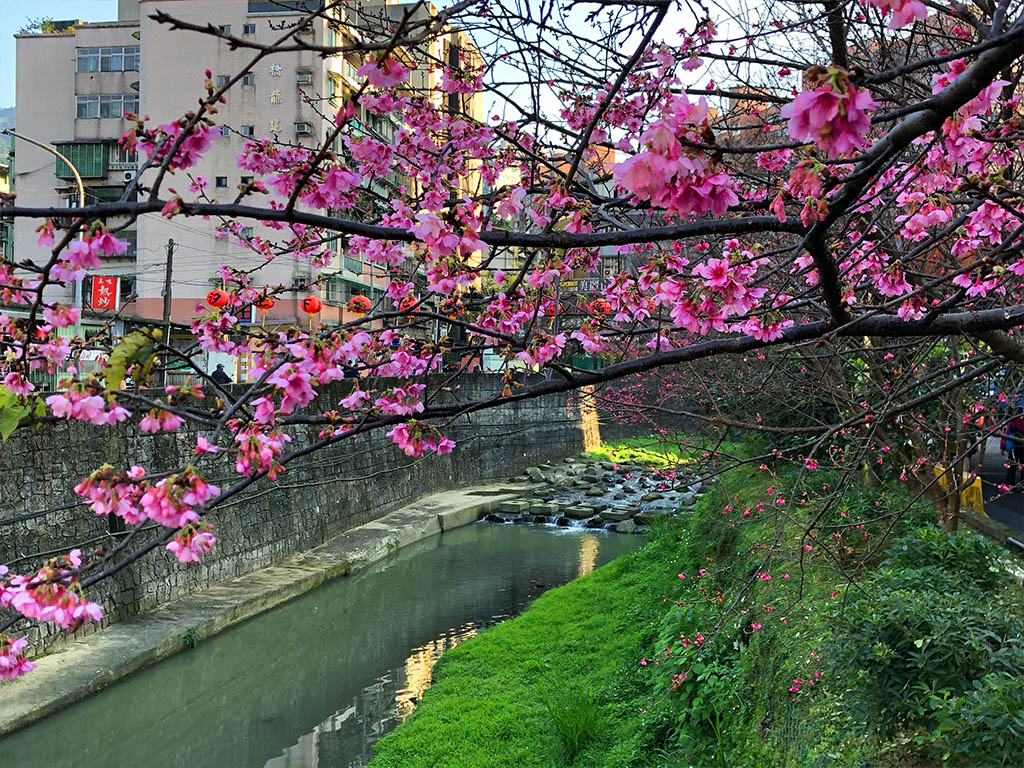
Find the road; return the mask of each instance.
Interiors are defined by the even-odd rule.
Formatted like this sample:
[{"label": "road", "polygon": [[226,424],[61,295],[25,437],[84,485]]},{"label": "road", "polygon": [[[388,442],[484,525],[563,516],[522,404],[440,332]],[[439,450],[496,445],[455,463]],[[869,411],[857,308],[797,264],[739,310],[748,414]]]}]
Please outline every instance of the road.
[{"label": "road", "polygon": [[[999,452],[999,438],[989,438],[985,453],[985,460],[979,472],[982,480],[986,513],[989,517],[1024,532],[1024,487],[1012,492],[1004,493],[998,490],[998,486],[1006,483],[1006,456]],[[1018,483],[1024,482],[1018,475]]]}]

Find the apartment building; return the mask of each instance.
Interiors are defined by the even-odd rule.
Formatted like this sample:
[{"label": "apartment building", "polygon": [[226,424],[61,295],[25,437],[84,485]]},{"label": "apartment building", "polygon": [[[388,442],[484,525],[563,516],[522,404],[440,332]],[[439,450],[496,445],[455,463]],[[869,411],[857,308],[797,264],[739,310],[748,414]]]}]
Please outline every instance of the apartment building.
[{"label": "apartment building", "polygon": [[[61,22],[56,33],[17,35],[17,132],[55,146],[82,175],[87,203],[119,200],[136,173],[140,159],[120,148],[116,139],[132,126],[124,114],[148,115],[153,125],[170,122],[195,107],[203,93],[204,70],[210,69],[218,86],[245,72],[215,116],[218,132],[213,147],[194,168],[177,172],[166,184],[188,197],[189,176],[206,178],[208,195],[223,202],[234,198],[249,172],[237,166],[237,157],[248,138],[274,138],[284,143],[314,148],[324,141],[347,92],[359,86],[354,72],[362,62],[355,56],[322,57],[311,50],[274,53],[247,70],[255,52],[243,49],[232,50],[226,41],[204,34],[170,29],[150,18],[157,9],[189,22],[215,25],[228,34],[265,45],[273,42],[314,3],[307,0],[119,0],[119,20],[106,23]],[[170,219],[148,214],[120,234],[133,244],[124,257],[109,259],[95,273],[118,276],[123,312],[132,318],[161,319],[163,292],[168,252],[172,250],[171,317],[175,322],[188,322],[210,288],[218,286],[217,269],[222,263],[252,269],[266,263],[235,238],[219,235],[216,222],[180,216]],[[311,291],[306,286],[319,275],[331,276],[317,292],[325,306],[314,324],[333,324],[350,319],[344,304],[355,294],[374,296],[384,283],[381,274],[337,248],[327,269],[314,269],[307,260],[282,257],[254,273],[254,283],[288,288],[265,317],[250,320],[273,325],[309,322],[299,303]],[[79,193],[69,164],[26,142],[18,141],[14,185],[22,206],[77,206]],[[316,19],[299,38],[315,45],[341,45],[401,12],[401,5],[359,5],[360,18]],[[428,62],[457,61],[457,51],[476,50],[465,36],[455,31],[423,50],[404,53],[418,62],[409,86],[415,89],[431,88],[438,76]],[[14,248],[19,255],[34,253],[37,221],[19,219],[15,225]],[[389,140],[397,126],[385,117],[359,114],[359,128]],[[481,119],[482,98],[475,94],[456,106]],[[254,222],[241,233],[273,238],[277,233]],[[70,290],[55,287],[52,297],[71,303]],[[84,307],[89,315],[91,277],[85,281]],[[127,220],[110,219],[108,225],[124,224]]]}]

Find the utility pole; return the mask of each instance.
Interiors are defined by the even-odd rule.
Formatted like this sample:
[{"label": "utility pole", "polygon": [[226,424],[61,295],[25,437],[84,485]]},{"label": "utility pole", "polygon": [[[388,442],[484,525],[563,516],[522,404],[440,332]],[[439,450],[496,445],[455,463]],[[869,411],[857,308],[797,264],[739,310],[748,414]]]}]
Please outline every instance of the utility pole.
[{"label": "utility pole", "polygon": [[[165,277],[163,293],[163,308],[164,336],[163,343],[169,347],[171,344],[171,317],[172,295],[172,284],[171,280],[172,274],[173,257],[175,246],[174,240],[169,238],[166,246],[167,250],[165,272]],[[167,372],[165,367],[163,375],[163,381],[166,386],[167,383]]]}]

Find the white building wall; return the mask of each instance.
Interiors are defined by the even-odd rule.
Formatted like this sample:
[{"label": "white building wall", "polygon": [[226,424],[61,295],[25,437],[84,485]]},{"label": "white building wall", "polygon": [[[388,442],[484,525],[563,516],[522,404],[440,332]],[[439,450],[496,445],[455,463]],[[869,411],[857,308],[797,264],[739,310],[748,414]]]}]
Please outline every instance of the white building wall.
[{"label": "white building wall", "polygon": [[[170,121],[195,108],[202,95],[206,68],[214,76],[235,77],[254,59],[254,50],[230,50],[228,44],[210,35],[170,30],[148,18],[156,8],[191,22],[231,26],[231,34],[267,44],[279,38],[283,32],[269,28],[271,19],[280,24],[281,16],[249,16],[247,0],[142,0],[143,75],[141,112],[150,116],[153,126]],[[300,97],[295,74],[301,69],[311,72],[313,85],[305,88],[307,94],[318,99],[323,76],[323,60],[309,51],[275,54],[253,66],[254,85],[235,84],[213,118],[218,127],[213,147],[194,168],[177,172],[169,184],[189,200],[189,175],[208,180],[207,195],[221,203],[235,199],[242,176],[253,174],[237,166],[237,158],[247,140],[239,135],[243,126],[253,126],[256,140],[275,136],[284,142],[313,148],[314,139],[296,134],[295,123],[306,122],[320,135],[322,119]],[[266,262],[233,240],[214,237],[215,223],[179,216],[169,220],[150,214],[140,224],[140,275],[154,275],[163,261],[168,238],[177,244],[174,263],[174,314],[193,315],[195,306],[213,286],[210,281],[221,263],[250,269]],[[255,284],[292,286],[298,278],[310,279],[315,272],[307,261],[286,258],[277,259],[254,276]],[[307,321],[297,305],[306,292],[288,293],[267,316],[269,322]],[[143,311],[159,299],[160,285],[145,280],[140,284]],[[248,221],[255,235],[275,239],[284,234]],[[324,30],[322,22],[309,40],[321,44]],[[267,196],[250,196],[249,203],[264,206]],[[245,24],[256,24],[256,33],[244,36]],[[215,187],[217,176],[227,178],[226,188]],[[227,137],[218,136],[221,125],[232,129]]]},{"label": "white building wall", "polygon": [[[139,71],[76,73],[77,48],[139,45],[139,41],[132,34],[138,28],[130,23],[82,25],[71,33],[16,36],[16,132],[49,144],[78,140],[115,139],[127,130],[129,123],[122,118],[76,119],[76,95],[136,93],[131,85],[139,82]],[[68,198],[78,198],[74,181],[56,178],[56,156],[25,141],[15,141],[15,186],[19,205],[29,207],[60,207],[66,205]],[[45,263],[46,255],[40,253],[35,230],[42,220],[18,219],[15,224],[15,254],[17,259],[30,258]],[[134,264],[124,258],[107,261],[96,274],[134,274]],[[120,184],[124,170],[117,170],[105,178],[88,178],[83,181],[87,188]],[[72,301],[72,289],[54,286],[44,294],[48,300]],[[110,223],[123,223],[123,218]]]}]

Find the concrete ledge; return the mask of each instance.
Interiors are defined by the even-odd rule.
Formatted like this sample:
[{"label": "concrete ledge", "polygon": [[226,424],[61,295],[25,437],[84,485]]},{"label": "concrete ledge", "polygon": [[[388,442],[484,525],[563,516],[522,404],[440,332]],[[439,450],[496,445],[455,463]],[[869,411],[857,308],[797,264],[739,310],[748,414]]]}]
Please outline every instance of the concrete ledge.
[{"label": "concrete ledge", "polygon": [[974,530],[999,542],[1009,551],[1018,557],[1024,556],[1024,536],[1021,532],[990,517],[979,515],[969,510],[961,510],[960,515],[961,521]]},{"label": "concrete ledge", "polygon": [[114,683],[132,673],[172,655],[203,639],[303,594],[336,577],[354,572],[409,544],[438,533],[476,521],[503,502],[519,496],[525,488],[483,486],[431,495],[374,521],[348,531],[311,550],[291,556],[277,564],[198,592],[149,612],[111,626],[37,659],[38,669],[15,681],[0,682],[0,738],[28,725]]}]

